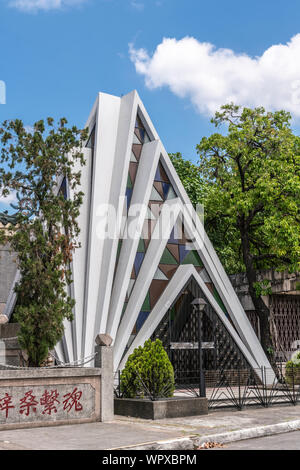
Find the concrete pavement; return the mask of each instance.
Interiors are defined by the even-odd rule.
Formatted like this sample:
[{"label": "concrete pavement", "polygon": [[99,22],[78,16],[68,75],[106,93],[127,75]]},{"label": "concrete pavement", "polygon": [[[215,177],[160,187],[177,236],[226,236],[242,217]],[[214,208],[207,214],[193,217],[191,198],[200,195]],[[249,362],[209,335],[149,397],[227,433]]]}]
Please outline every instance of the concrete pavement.
[{"label": "concrete pavement", "polygon": [[106,423],[96,423],[38,428],[4,431],[0,431],[0,449],[7,450],[25,449],[36,450],[98,450],[121,449],[167,449],[171,450],[182,449],[191,450],[209,440],[217,442],[227,442],[292,431],[300,428],[300,406],[284,405],[286,406],[273,406],[269,408],[258,407],[260,408],[249,407],[241,411],[231,409],[212,411],[207,415],[157,420],[153,421],[116,416],[113,421]]}]

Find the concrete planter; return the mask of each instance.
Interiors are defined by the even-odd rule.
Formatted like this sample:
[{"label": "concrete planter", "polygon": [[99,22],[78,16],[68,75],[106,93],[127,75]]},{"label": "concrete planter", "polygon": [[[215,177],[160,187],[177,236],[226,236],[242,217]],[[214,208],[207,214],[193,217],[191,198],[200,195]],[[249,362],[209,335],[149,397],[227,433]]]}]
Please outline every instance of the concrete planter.
[{"label": "concrete planter", "polygon": [[189,397],[184,398],[180,397],[173,397],[171,398],[161,399],[154,401],[147,399],[114,398],[114,412],[116,415],[120,415],[154,420],[168,418],[174,418],[188,416],[208,414],[208,402],[207,398]]},{"label": "concrete planter", "polygon": [[44,368],[4,370],[0,370],[0,430],[84,423],[100,421],[108,421],[113,419],[113,385],[112,348],[97,346],[98,354],[95,360],[96,368],[84,367]]},{"label": "concrete planter", "polygon": [[299,367],[295,367],[293,368],[286,368],[285,375],[286,382],[290,385],[294,384],[295,385],[299,385],[300,383],[300,369]]}]

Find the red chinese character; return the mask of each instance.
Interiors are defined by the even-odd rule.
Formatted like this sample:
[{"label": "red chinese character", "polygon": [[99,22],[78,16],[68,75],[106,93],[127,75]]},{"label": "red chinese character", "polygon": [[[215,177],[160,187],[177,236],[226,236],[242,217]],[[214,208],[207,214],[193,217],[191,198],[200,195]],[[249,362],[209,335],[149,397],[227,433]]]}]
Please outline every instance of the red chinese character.
[{"label": "red chinese character", "polygon": [[25,415],[28,416],[30,412],[30,408],[32,408],[32,412],[36,412],[36,407],[34,406],[38,404],[38,403],[35,399],[36,397],[32,395],[33,390],[29,390],[31,391],[26,392],[24,398],[23,397],[20,401],[20,414],[23,414],[26,410]]},{"label": "red chinese character", "polygon": [[8,412],[10,408],[15,408],[15,406],[11,405],[12,401],[12,397],[8,394],[6,393],[4,398],[0,399],[0,410],[6,412],[6,419],[8,416]]},{"label": "red chinese character", "polygon": [[46,389],[40,400],[40,404],[45,406],[45,408],[43,412],[43,414],[47,413],[47,414],[51,415],[52,411],[57,412],[57,409],[54,403],[60,403],[57,399],[59,395],[60,394],[56,391],[58,390],[53,390],[49,393]]},{"label": "red chinese character", "polygon": [[75,388],[72,393],[66,394],[63,398],[67,397],[65,398],[67,399],[63,401],[64,405],[63,409],[68,411],[66,412],[69,412],[73,407],[74,405],[75,411],[80,411],[82,410],[82,406],[80,402],[79,401],[82,395],[82,393],[81,391],[77,391],[77,388]]}]

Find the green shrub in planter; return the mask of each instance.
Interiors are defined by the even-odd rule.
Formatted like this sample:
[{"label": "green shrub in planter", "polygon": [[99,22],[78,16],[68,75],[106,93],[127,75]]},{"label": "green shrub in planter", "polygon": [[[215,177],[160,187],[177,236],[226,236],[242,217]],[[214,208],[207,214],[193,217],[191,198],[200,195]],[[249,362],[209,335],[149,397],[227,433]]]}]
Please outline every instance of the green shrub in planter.
[{"label": "green shrub in planter", "polygon": [[293,354],[291,360],[286,363],[286,367],[285,378],[287,383],[290,384],[294,384],[292,383],[299,385],[300,383],[300,353],[298,350],[297,352]]},{"label": "green shrub in planter", "polygon": [[129,356],[124,369],[121,374],[120,383],[120,389],[123,396],[129,398],[143,397],[147,396],[152,399],[164,398],[173,396],[175,386],[174,379],[174,372],[173,367],[163,346],[161,341],[157,339],[154,343],[150,339],[145,342],[143,347],[141,346],[135,349],[133,353]]}]

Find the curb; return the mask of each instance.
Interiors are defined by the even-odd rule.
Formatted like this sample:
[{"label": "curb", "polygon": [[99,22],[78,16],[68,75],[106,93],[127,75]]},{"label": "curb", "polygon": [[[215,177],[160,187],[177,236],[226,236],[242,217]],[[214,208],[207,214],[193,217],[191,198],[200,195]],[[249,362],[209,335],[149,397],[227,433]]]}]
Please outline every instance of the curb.
[{"label": "curb", "polygon": [[192,435],[188,437],[174,439],[140,444],[132,446],[127,446],[107,450],[195,450],[203,444],[209,442],[213,442],[222,444],[242,440],[268,436],[300,430],[300,420],[296,420],[294,421],[286,422],[269,425],[243,429],[229,432],[199,436]]}]

